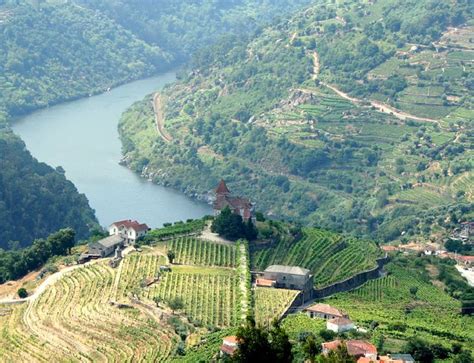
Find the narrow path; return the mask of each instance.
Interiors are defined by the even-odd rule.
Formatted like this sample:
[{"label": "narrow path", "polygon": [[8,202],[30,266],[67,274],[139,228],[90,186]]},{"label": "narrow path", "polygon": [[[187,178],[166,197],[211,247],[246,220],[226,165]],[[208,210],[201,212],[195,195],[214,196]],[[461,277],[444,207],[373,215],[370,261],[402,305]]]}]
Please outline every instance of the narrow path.
[{"label": "narrow path", "polygon": [[[432,118],[419,117],[405,112],[397,109],[394,107],[379,101],[367,100],[370,104],[371,107],[373,107],[380,112],[391,115],[403,121],[410,119],[418,121],[428,122],[435,123],[441,127],[439,120],[431,119]],[[359,105],[363,105],[364,101],[360,99],[356,98],[350,96],[333,85],[328,84],[324,82],[320,82],[320,84],[330,89],[338,95],[343,98],[355,104]],[[320,64],[319,57],[316,51],[312,52],[313,64],[313,69],[312,80],[317,80],[320,70]],[[305,90],[310,92],[310,90]]]},{"label": "narrow path", "polygon": [[240,264],[239,269],[240,279],[239,286],[242,296],[241,303],[242,309],[242,313],[241,318],[244,322],[248,314],[248,310],[249,308],[248,303],[248,299],[250,291],[248,290],[248,286],[247,282],[248,274],[246,273],[248,265],[248,261],[247,250],[245,244],[241,243],[239,246],[240,252]]},{"label": "narrow path", "polygon": [[235,245],[235,243],[225,239],[219,236],[217,233],[213,233],[211,230],[211,222],[209,222],[201,233],[198,237],[200,239],[217,243],[225,245]]},{"label": "narrow path", "polygon": [[469,285],[474,287],[474,271],[467,270],[465,269],[461,266],[459,265],[457,265],[455,266],[458,271],[467,281]]},{"label": "narrow path", "polygon": [[164,117],[162,104],[161,95],[157,92],[156,92],[153,97],[153,108],[155,115],[155,120],[156,128],[162,139],[166,142],[170,142],[173,140],[171,136],[167,133],[164,127]]},{"label": "narrow path", "polygon": [[51,275],[45,279],[42,284],[37,287],[33,294],[25,298],[19,299],[4,299],[0,300],[0,304],[18,304],[26,302],[34,302],[46,289],[48,287],[56,282],[62,278],[64,274],[68,273],[76,269],[98,262],[100,260],[95,260],[79,265],[75,265],[67,267]]}]

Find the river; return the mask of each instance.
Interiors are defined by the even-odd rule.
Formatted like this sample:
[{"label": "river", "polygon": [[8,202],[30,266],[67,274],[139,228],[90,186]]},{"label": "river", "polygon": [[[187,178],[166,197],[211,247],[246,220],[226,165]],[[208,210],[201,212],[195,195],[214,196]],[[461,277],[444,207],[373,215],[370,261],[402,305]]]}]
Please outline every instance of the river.
[{"label": "river", "polygon": [[34,157],[54,167],[62,166],[66,173],[66,177],[74,183],[79,191],[87,196],[91,206],[95,211],[101,225],[106,226],[117,220],[126,219],[136,219],[147,224],[151,227],[160,227],[163,223],[200,217],[211,213],[211,208],[206,204],[193,200],[174,190],[156,185],[143,179],[119,164],[121,157],[121,145],[118,134],[117,127],[120,116],[132,103],[161,88],[166,84],[175,80],[175,74],[172,72],[151,78],[130,83],[116,88],[107,93],[62,104],[35,112],[20,119],[13,123],[12,128],[23,140]]}]

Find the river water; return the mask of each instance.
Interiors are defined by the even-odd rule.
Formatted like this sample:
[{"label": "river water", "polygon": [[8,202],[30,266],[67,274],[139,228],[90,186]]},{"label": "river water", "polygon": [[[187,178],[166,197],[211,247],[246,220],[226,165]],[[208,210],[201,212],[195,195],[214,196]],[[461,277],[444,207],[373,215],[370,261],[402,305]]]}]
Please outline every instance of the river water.
[{"label": "river water", "polygon": [[153,184],[139,177],[126,168],[118,164],[121,158],[121,145],[118,135],[117,127],[120,116],[132,103],[161,88],[175,79],[175,74],[171,72],[155,77],[126,84],[103,94],[70,102],[35,112],[13,123],[12,128],[25,142],[29,150],[37,159],[54,167],[61,166],[65,169],[67,178],[73,182],[79,191],[87,196],[91,206],[95,211],[101,225],[106,226],[117,220],[126,219],[136,219],[147,224],[151,227],[160,227],[162,223],[201,217],[212,212],[207,204],[195,201],[174,190]]}]

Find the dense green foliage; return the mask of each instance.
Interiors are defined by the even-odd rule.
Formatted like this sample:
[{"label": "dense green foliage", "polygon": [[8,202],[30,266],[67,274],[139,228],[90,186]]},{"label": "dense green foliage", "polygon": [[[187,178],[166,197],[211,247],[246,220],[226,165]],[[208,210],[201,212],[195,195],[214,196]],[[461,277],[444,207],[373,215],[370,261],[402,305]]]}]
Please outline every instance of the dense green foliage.
[{"label": "dense green foliage", "polygon": [[284,230],[285,225],[279,225],[282,231],[274,237],[275,242],[268,246],[262,246],[254,245],[251,253],[253,266],[259,270],[263,270],[270,265],[277,264],[300,266],[310,269],[313,273],[315,286],[322,287],[343,280],[363,271],[376,267],[376,259],[382,256],[380,249],[372,242],[360,240],[342,235],[314,228],[306,228],[300,233],[294,236]]},{"label": "dense green foliage", "polygon": [[90,208],[86,197],[78,192],[72,183],[66,179],[62,170],[56,170],[34,159],[26,149],[24,143],[10,132],[0,132],[0,248],[9,248],[9,241],[19,241],[21,246],[29,245],[35,238],[43,238],[62,228],[71,227],[75,230],[79,239],[88,236],[90,230],[98,225],[92,209]]},{"label": "dense green foliage", "polygon": [[[262,211],[335,230],[387,241],[437,233],[454,227],[457,219],[466,219],[473,214],[473,152],[472,115],[470,74],[472,67],[468,60],[472,45],[469,41],[470,23],[464,24],[459,32],[448,31],[448,26],[461,24],[473,17],[467,2],[441,3],[428,0],[403,2],[384,0],[373,4],[354,2],[317,4],[301,12],[291,20],[263,30],[250,40],[229,37],[195,54],[192,71],[182,75],[179,83],[165,90],[162,99],[166,131],[175,139],[168,143],[161,140],[151,121],[154,116],[148,99],[134,105],[124,115],[120,126],[124,152],[131,168],[140,173],[145,169],[156,182],[175,187],[193,195],[206,194],[223,176],[238,194],[250,196]],[[407,116],[380,112],[367,99],[411,113]],[[354,102],[333,91],[334,85],[362,99]],[[417,37],[418,21],[425,24]],[[418,69],[428,61],[433,66]],[[413,52],[410,41],[418,44]],[[433,40],[435,46],[424,46]]]},{"label": "dense green foliage", "polygon": [[188,0],[184,1],[162,0],[158,4],[152,0],[127,0],[123,1],[111,0],[75,0],[80,4],[100,11],[148,43],[157,45],[174,56],[177,61],[185,60],[192,54],[204,46],[213,43],[224,34],[244,35],[255,31],[262,25],[299,7],[310,2],[309,0],[279,0],[267,1],[245,0]]},{"label": "dense green foliage", "polygon": [[221,236],[227,239],[232,240],[237,240],[243,238],[249,240],[254,240],[257,236],[257,231],[251,219],[246,222],[244,222],[241,216],[236,214],[231,211],[229,207],[225,207],[222,211],[213,221],[211,227],[212,232],[217,233]]},{"label": "dense green foliage", "polygon": [[43,265],[48,259],[54,256],[67,254],[74,245],[75,241],[75,232],[71,229],[64,229],[50,235],[47,239],[39,239],[34,241],[32,245],[21,250],[7,251],[0,249],[0,285],[6,281],[19,278]]},{"label": "dense green foliage", "polygon": [[[459,343],[467,349],[473,349],[474,336],[473,323],[474,316],[461,315],[461,303],[453,297],[459,298],[462,293],[462,286],[459,281],[459,287],[454,290],[454,284],[442,276],[450,271],[443,271],[444,262],[439,262],[434,258],[419,258],[395,257],[393,262],[386,266],[388,275],[380,279],[370,281],[358,289],[351,292],[338,294],[327,300],[328,304],[344,309],[358,325],[364,326],[374,333],[381,334],[386,338],[386,349],[391,350],[390,346],[396,341],[406,341],[414,335],[433,344],[450,348],[452,343]],[[457,279],[462,280],[458,274]],[[468,294],[467,290],[463,293]]]},{"label": "dense green foliage", "polygon": [[152,74],[169,66],[168,56],[157,47],[148,45],[134,36],[128,31],[102,15],[70,3],[57,4],[41,2],[39,6],[33,6],[25,1],[18,1],[19,5],[0,7],[1,18],[0,25],[0,110],[12,116],[67,100],[103,91],[118,84]]}]

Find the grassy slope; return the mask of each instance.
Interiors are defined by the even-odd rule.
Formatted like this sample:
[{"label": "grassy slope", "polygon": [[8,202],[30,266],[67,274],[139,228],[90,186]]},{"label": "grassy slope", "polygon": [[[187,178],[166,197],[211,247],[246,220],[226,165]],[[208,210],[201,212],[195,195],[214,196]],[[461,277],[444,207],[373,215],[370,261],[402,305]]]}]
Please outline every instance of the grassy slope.
[{"label": "grassy slope", "polygon": [[[437,344],[441,344],[448,347],[456,341],[464,344],[467,349],[473,349],[474,333],[474,322],[473,317],[459,315],[461,303],[443,291],[443,285],[435,276],[430,277],[422,267],[413,265],[413,261],[403,259],[387,265],[388,276],[369,282],[355,291],[336,295],[326,301],[330,304],[342,308],[360,325],[368,327],[373,320],[379,323],[377,330],[390,338],[403,340],[411,336],[417,336]],[[418,287],[416,297],[409,292],[412,287]]]},{"label": "grassy slope", "polygon": [[[380,98],[373,89],[382,94],[390,86],[383,80],[399,70],[416,66],[417,58],[430,51],[422,46],[419,52],[400,60],[396,43],[402,36],[407,44],[425,39],[408,38],[401,33],[387,31],[383,39],[367,37],[363,30],[371,18],[377,19],[382,7],[395,5],[393,1],[385,0],[372,7],[362,6],[362,14],[353,2],[336,8],[315,6],[303,12],[290,21],[265,30],[248,44],[235,43],[214,47],[210,52],[214,60],[208,64],[199,57],[195,72],[164,92],[166,128],[176,141],[166,145],[158,138],[152,122],[153,116],[148,100],[134,105],[123,117],[120,128],[130,167],[140,173],[145,165],[151,177],[157,182],[173,186],[192,194],[205,194],[221,176],[227,178],[235,191],[252,197],[260,209],[274,215],[295,218],[336,230],[388,240],[398,239],[404,230],[406,236],[436,233],[446,227],[447,215],[460,204],[473,202],[472,188],[466,182],[472,178],[472,139],[469,97],[455,98],[470,92],[459,70],[444,76],[438,66],[407,75],[405,89],[383,100],[395,106],[407,98],[418,104],[429,91],[430,101],[425,108],[431,110],[432,102],[443,103],[438,122],[404,121],[343,99],[322,84],[314,83],[312,47],[320,53],[320,71],[317,78],[348,91],[353,91],[353,96],[376,100]],[[366,56],[357,52],[362,39],[379,48],[378,60],[368,67],[366,61],[347,63],[358,71],[343,71],[344,62],[333,68],[335,54],[326,49],[336,49],[351,60]],[[315,151],[327,154],[328,160],[304,164]],[[426,9],[417,5],[410,19],[426,18]],[[344,28],[341,18],[352,16],[352,23]],[[440,57],[452,57],[452,48],[440,53]],[[446,36],[437,41],[451,44],[456,41]],[[325,30],[332,23],[337,25],[335,34]],[[443,102],[440,88],[453,101]],[[407,3],[389,13],[395,17]],[[471,207],[454,213],[467,216]],[[467,67],[459,61],[453,61],[453,67]],[[413,111],[416,116],[427,116],[424,112]],[[245,123],[251,118],[254,127]],[[453,89],[444,89],[448,83]]]},{"label": "grassy slope", "polygon": [[350,277],[360,272],[367,270],[376,266],[375,259],[382,256],[378,247],[372,242],[359,240],[323,230],[307,228],[303,231],[303,236],[296,242],[289,238],[285,239],[271,247],[256,251],[252,253],[252,261],[255,268],[262,270],[273,264],[295,265],[310,269],[314,276],[315,287],[323,287]]}]

